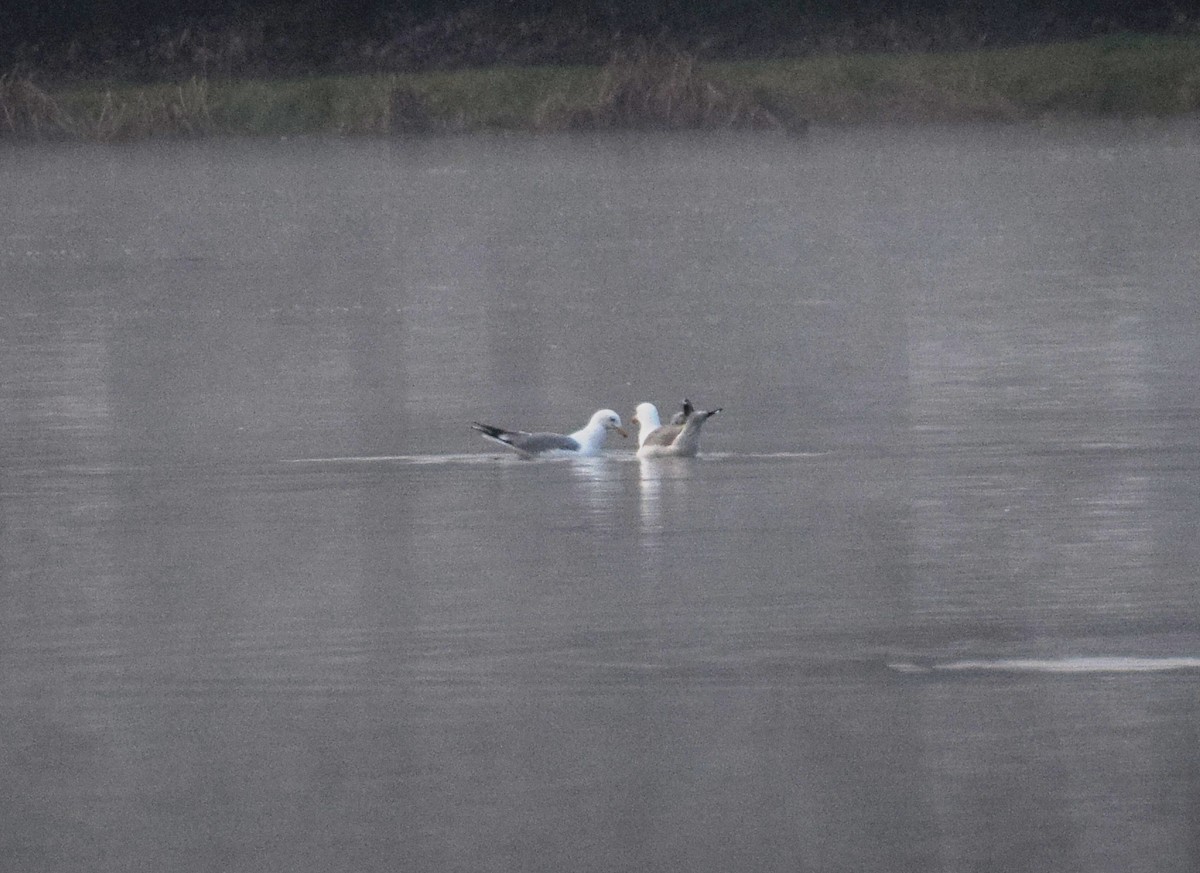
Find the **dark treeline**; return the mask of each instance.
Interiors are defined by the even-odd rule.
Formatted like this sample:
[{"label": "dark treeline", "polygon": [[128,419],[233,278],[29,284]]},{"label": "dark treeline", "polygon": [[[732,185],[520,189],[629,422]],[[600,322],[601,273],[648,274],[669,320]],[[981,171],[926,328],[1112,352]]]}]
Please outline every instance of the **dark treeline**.
[{"label": "dark treeline", "polygon": [[713,57],[767,56],[833,50],[892,51],[965,48],[1070,39],[1122,32],[1196,32],[1200,24],[1200,0],[1165,2],[1118,0],[745,0],[628,0],[553,2],[541,0],[207,0],[36,0],[10,4],[0,28],[0,69],[62,78],[106,76],[133,79],[207,75],[292,75],[300,73],[412,70],[504,63],[596,63],[633,44],[665,44]]}]

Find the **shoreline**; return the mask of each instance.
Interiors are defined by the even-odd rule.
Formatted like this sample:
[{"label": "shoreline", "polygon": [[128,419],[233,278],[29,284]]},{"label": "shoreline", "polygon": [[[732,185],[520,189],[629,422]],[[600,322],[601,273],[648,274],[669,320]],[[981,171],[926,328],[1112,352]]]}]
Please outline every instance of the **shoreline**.
[{"label": "shoreline", "polygon": [[368,136],[501,131],[762,129],[801,135],[810,125],[892,122],[1023,121],[1062,117],[1166,117],[1200,110],[1200,36],[1146,36],[1127,34],[1079,41],[963,51],[891,54],[833,53],[791,58],[702,62],[680,51],[650,51],[616,56],[605,66],[501,66],[433,72],[311,76],[287,79],[247,78],[199,78],[156,84],[80,83],[43,90],[32,77],[0,76],[0,140],[125,141],[156,137],[319,135]]}]

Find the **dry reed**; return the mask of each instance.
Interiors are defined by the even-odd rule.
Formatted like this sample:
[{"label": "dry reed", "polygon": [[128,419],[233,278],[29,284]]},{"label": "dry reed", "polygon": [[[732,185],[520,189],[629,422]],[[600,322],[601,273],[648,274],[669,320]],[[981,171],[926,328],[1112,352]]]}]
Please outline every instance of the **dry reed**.
[{"label": "dry reed", "polygon": [[115,140],[136,139],[151,136],[196,136],[216,132],[207,81],[194,79],[187,83],[166,87],[115,92],[111,89],[104,92],[99,104],[85,114],[80,123],[88,131],[90,138],[101,140]]},{"label": "dry reed", "polygon": [[742,128],[763,129],[792,129],[797,126],[769,109],[751,93],[721,85],[700,75],[695,57],[682,52],[641,50],[632,54],[617,54],[603,69],[595,96],[587,106],[567,106],[560,100],[549,100],[539,114],[539,126],[547,128],[581,129],[638,128],[688,129]]},{"label": "dry reed", "polygon": [[67,116],[53,98],[27,78],[10,75],[0,75],[0,135],[37,138],[52,137],[61,137],[71,132],[71,125]]}]

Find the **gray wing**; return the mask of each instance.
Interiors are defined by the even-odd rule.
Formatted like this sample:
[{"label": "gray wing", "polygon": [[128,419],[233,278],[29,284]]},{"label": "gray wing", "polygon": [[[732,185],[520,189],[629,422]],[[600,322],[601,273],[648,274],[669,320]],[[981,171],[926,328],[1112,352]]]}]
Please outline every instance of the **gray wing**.
[{"label": "gray wing", "polygon": [[563,451],[579,451],[581,447],[579,442],[570,436],[546,432],[538,433],[515,432],[510,434],[511,438],[504,441],[520,451],[532,455],[558,450]]},{"label": "gray wing", "polygon": [[527,455],[534,455],[554,450],[579,451],[581,446],[573,437],[551,433],[532,433],[520,431],[513,431],[485,424],[474,422],[471,427],[488,439]]},{"label": "gray wing", "polygon": [[670,446],[683,430],[683,426],[679,425],[670,424],[661,426],[650,432],[642,444],[644,446],[649,445]]}]

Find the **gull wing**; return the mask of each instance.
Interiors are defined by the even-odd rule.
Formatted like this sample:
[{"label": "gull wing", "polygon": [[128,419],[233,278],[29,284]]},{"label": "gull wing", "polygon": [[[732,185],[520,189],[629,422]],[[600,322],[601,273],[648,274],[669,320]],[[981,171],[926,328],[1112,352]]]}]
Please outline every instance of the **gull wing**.
[{"label": "gull wing", "polygon": [[474,422],[471,427],[479,432],[486,438],[526,455],[531,456],[553,451],[578,452],[581,447],[578,441],[571,436],[545,432],[534,433],[521,431],[514,431]]}]

